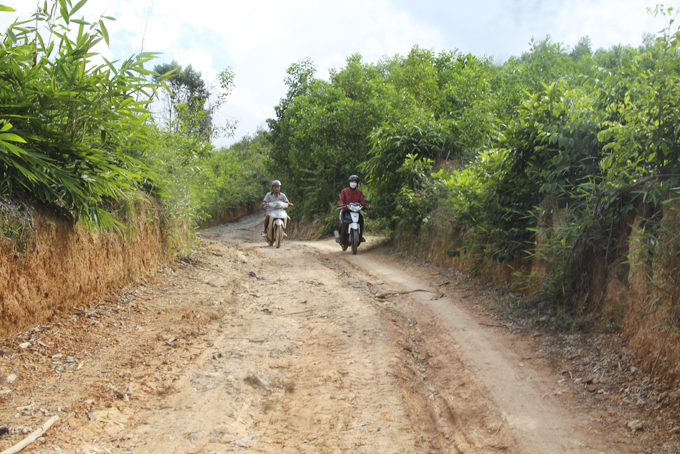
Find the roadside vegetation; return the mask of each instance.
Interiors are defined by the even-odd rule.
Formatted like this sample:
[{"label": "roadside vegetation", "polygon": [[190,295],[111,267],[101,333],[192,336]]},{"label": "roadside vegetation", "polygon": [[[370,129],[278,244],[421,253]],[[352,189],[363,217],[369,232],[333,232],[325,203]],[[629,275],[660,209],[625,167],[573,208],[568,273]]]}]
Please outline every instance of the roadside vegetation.
[{"label": "roadside vegetation", "polygon": [[[147,67],[157,54],[142,53],[121,61],[109,61],[97,53],[97,47],[108,43],[107,16],[90,22],[77,15],[86,1],[45,2],[32,17],[12,25],[1,35],[0,64],[0,199],[7,207],[2,212],[4,226],[17,222],[6,219],[18,200],[30,199],[93,229],[110,229],[126,233],[125,216],[129,202],[140,197],[158,201],[164,208],[163,224],[172,238],[191,235],[194,226],[217,211],[239,208],[252,202],[264,190],[261,159],[267,151],[261,140],[245,139],[236,146],[217,150],[211,143],[215,138],[233,133],[234,124],[218,124],[214,115],[233,88],[234,73],[229,67],[221,73],[216,86],[207,86],[199,73],[174,62],[156,65],[153,71]],[[1,231],[4,237],[22,229],[6,227]],[[0,11],[7,13],[14,9],[0,5]],[[171,244],[187,244],[171,239]]]}]

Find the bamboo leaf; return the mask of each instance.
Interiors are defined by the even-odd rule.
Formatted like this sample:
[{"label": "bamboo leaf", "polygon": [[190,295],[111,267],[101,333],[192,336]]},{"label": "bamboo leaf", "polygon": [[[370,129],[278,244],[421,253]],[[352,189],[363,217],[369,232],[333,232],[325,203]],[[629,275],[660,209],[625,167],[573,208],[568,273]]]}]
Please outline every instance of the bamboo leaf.
[{"label": "bamboo leaf", "polygon": [[99,23],[101,31],[102,34],[107,45],[108,47],[109,43],[109,35],[106,27],[104,24],[103,20],[100,20]]},{"label": "bamboo leaf", "polygon": [[0,141],[10,141],[22,143],[26,143],[26,142],[22,137],[12,133],[2,133],[4,134],[0,134]]},{"label": "bamboo leaf", "polygon": [[58,0],[60,8],[60,14],[62,18],[66,23],[67,24],[69,23],[69,19],[70,19],[68,12],[67,5],[65,0]]},{"label": "bamboo leaf", "polygon": [[72,16],[79,10],[84,6],[87,1],[88,0],[80,0],[71,10],[69,14]]}]

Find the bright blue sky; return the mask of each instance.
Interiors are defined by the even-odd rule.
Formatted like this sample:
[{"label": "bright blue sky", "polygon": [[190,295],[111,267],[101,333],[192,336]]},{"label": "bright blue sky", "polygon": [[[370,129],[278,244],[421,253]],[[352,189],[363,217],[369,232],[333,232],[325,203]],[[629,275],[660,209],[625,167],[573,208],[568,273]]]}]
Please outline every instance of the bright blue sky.
[{"label": "bright blue sky", "polygon": [[[645,0],[481,0],[474,2],[459,0],[334,0],[330,1],[308,0],[90,0],[81,11],[87,19],[93,20],[104,14],[116,17],[117,21],[108,25],[112,47],[99,50],[108,58],[123,59],[141,50],[144,35],[144,51],[164,52],[157,62],[167,62],[174,59],[184,66],[192,64],[210,84],[222,69],[230,65],[236,73],[236,88],[218,118],[238,121],[235,138],[219,140],[218,144],[229,143],[265,125],[265,120],[274,116],[273,108],[286,91],[283,80],[287,66],[301,58],[310,57],[319,65],[318,77],[326,77],[330,68],[343,66],[346,57],[354,53],[363,54],[365,61],[377,61],[382,55],[407,54],[414,44],[437,51],[458,49],[466,53],[492,56],[499,62],[527,50],[531,38],[543,39],[549,33],[553,40],[573,47],[582,36],[590,36],[594,49],[620,44],[640,45],[643,32],[656,33],[665,23],[648,15],[644,9],[658,2]],[[0,4],[15,8],[18,13],[0,13],[0,30],[16,17],[27,18],[34,10],[38,0],[0,0]]]}]

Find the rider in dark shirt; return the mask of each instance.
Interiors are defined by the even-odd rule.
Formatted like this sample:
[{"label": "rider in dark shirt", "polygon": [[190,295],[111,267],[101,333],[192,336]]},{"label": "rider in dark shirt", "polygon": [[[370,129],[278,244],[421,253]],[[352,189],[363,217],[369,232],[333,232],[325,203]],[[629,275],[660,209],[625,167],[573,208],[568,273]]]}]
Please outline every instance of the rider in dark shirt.
[{"label": "rider in dark shirt", "polygon": [[[341,206],[353,203],[359,203],[367,209],[369,208],[364,198],[362,191],[357,188],[359,181],[358,176],[353,175],[349,177],[349,187],[342,190],[338,204]],[[340,233],[342,237],[347,224],[342,222],[343,216],[348,216],[349,208],[345,206],[340,214]],[[364,231],[364,223],[363,216],[360,215],[359,219],[361,240],[362,242],[366,241],[363,237]]]}]

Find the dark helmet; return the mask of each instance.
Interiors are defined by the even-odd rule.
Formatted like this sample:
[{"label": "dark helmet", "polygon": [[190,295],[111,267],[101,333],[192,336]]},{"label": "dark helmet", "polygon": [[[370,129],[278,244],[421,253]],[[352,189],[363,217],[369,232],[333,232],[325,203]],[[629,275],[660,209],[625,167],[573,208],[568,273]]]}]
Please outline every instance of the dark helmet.
[{"label": "dark helmet", "polygon": [[281,186],[281,184],[279,180],[274,180],[272,183],[272,187],[275,186]]},{"label": "dark helmet", "polygon": [[356,175],[351,175],[349,178],[349,182],[356,181],[358,184],[359,180],[359,177]]}]

